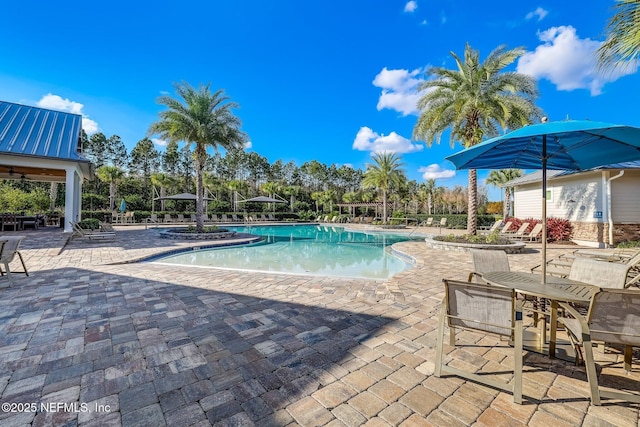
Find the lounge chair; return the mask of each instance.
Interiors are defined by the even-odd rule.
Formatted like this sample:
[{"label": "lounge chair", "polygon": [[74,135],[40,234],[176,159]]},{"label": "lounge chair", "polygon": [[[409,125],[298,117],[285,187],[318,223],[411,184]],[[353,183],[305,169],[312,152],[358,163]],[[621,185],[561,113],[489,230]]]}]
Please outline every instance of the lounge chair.
[{"label": "lounge chair", "polygon": [[269,221],[275,221],[278,219],[276,219],[274,214],[273,213],[269,213],[268,217]]},{"label": "lounge chair", "polygon": [[171,215],[172,214],[165,214],[164,217],[164,223],[173,223],[174,221],[174,220]]},{"label": "lounge chair", "polygon": [[104,232],[88,230],[81,228],[77,222],[70,222],[74,231],[73,235],[79,237],[83,238],[87,238],[90,240],[113,240],[116,236],[116,232]]},{"label": "lounge chair", "polygon": [[420,226],[431,227],[433,224],[433,217],[428,217],[427,220],[421,223]]},{"label": "lounge chair", "polygon": [[226,214],[221,214],[221,222],[227,222],[229,221]]},{"label": "lounge chair", "polygon": [[[602,341],[624,346],[624,367],[627,372],[631,370],[632,347],[640,347],[640,315],[638,311],[640,304],[640,292],[633,290],[618,290],[602,289],[593,296],[586,318],[570,305],[563,303],[558,303],[571,317],[558,318],[566,326],[572,340],[576,346],[582,346],[592,405],[600,405],[602,397],[624,400],[631,402],[640,403],[640,395],[618,391],[603,390],[599,387],[592,346],[593,341]],[[640,384],[636,383],[631,390],[638,391]],[[621,387],[622,382],[618,381],[615,387]],[[625,382],[634,380],[625,378]]]},{"label": "lounge chair", "polygon": [[219,218],[218,218],[217,214],[212,214],[210,220],[212,222],[219,222]]},{"label": "lounge chair", "polygon": [[514,232],[499,233],[501,234],[501,236],[509,238],[517,239],[525,235],[526,231],[528,228],[530,224],[529,222],[525,222],[521,224],[521,226]]},{"label": "lounge chair", "polygon": [[154,214],[151,214],[149,218],[146,219],[146,222],[149,223],[155,223],[157,224],[159,222],[157,214],[153,213]]},{"label": "lounge chair", "polygon": [[541,223],[537,223],[533,228],[530,233],[522,235],[517,237],[518,240],[533,242],[534,241],[540,241],[542,237],[542,232],[543,224]]},{"label": "lounge chair", "polygon": [[513,221],[507,221],[499,232],[499,234],[503,234],[508,233],[513,223]]},{"label": "lounge chair", "polygon": [[492,233],[497,231],[499,226],[502,224],[502,220],[496,220],[492,226],[485,230],[478,230],[483,234],[492,234]]},{"label": "lounge chair", "polygon": [[[6,272],[10,287],[13,285],[12,273],[24,273],[27,277],[29,274],[21,254],[18,250],[21,242],[25,236],[3,236],[0,240],[0,264],[4,265],[4,272],[0,266],[0,275],[2,275]],[[11,271],[9,265],[14,259],[17,254],[24,270],[22,271]]]},{"label": "lounge chair", "polygon": [[441,229],[444,227],[446,227],[447,219],[446,217],[442,217],[439,224],[439,232],[441,232]]},{"label": "lounge chair", "polygon": [[[522,367],[523,361],[522,318],[521,303],[517,301],[513,290],[499,287],[448,280],[444,280],[445,290],[445,296],[441,305],[438,331],[436,339],[436,353],[434,375],[439,378],[443,372],[452,374],[499,389],[512,392],[515,403],[522,404]],[[512,383],[503,382],[490,378],[491,372],[484,371],[480,374],[452,367],[443,363],[444,341],[444,333],[445,323],[451,328],[459,328],[495,334],[508,338],[513,338],[514,379]],[[455,335],[451,334],[449,345],[456,346]],[[501,369],[498,375],[502,375],[503,365],[495,364]],[[458,353],[454,351],[449,355],[455,358]]]},{"label": "lounge chair", "polygon": [[260,220],[266,222],[268,221],[267,217],[263,214],[260,215]]},{"label": "lounge chair", "polygon": [[[196,223],[197,220],[196,215],[197,214],[190,214],[190,222],[195,223]],[[206,220],[204,216],[203,221],[207,221]],[[202,215],[207,215],[205,214],[204,214]]]},{"label": "lounge chair", "polygon": [[135,223],[135,218],[134,211],[129,211],[124,214],[124,222],[127,223]]},{"label": "lounge chair", "polygon": [[100,227],[100,231],[105,232],[111,232],[115,233],[115,231],[112,225],[112,224],[104,222],[99,222]]},{"label": "lounge chair", "polygon": [[232,214],[231,217],[233,222],[240,222],[239,218],[238,218],[237,214]]},{"label": "lounge chair", "polygon": [[177,219],[176,221],[180,223],[184,223],[185,221],[184,215],[182,214],[177,214]]}]

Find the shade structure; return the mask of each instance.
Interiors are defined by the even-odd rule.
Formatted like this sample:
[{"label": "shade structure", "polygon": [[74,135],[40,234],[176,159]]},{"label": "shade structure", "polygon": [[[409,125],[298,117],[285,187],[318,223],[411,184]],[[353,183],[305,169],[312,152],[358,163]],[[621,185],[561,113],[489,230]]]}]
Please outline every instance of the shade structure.
[{"label": "shade structure", "polygon": [[543,219],[542,258],[542,281],[546,276],[546,251],[547,229],[546,206],[546,169],[580,171],[610,164],[640,160],[640,128],[600,122],[567,120],[567,121],[548,122],[527,126],[499,137],[494,138],[447,157],[458,169],[504,169],[509,168],[542,169],[542,213]]},{"label": "shade structure", "polygon": [[247,202],[252,202],[273,203],[289,203],[286,201],[269,197],[265,196],[259,196],[252,198],[238,201],[242,203]]},{"label": "shade structure", "polygon": [[[169,196],[161,197],[154,198],[154,200],[196,200],[197,198],[198,197],[194,194],[190,193],[180,193],[178,194]],[[204,196],[203,200],[215,200]]]}]

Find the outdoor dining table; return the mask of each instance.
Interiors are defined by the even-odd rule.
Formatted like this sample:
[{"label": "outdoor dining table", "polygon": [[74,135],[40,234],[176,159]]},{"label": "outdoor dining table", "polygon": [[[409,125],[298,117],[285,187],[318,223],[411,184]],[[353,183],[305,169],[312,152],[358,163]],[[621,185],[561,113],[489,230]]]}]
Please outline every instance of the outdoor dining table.
[{"label": "outdoor dining table", "polygon": [[[482,273],[483,279],[490,284],[513,289],[520,294],[548,300],[551,304],[548,354],[550,358],[556,358],[556,341],[558,302],[577,303],[588,305],[594,293],[598,291],[599,287],[565,278],[547,276],[545,282],[541,284],[541,275],[533,273],[508,271]],[[540,325],[538,345],[528,345],[529,349],[537,352],[544,353],[544,347],[546,343],[546,325],[543,319]]]}]

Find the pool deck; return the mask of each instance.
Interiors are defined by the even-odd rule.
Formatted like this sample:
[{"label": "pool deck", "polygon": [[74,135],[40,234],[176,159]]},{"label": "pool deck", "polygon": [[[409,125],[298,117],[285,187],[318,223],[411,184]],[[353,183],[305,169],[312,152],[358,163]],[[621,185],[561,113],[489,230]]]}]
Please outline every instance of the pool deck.
[{"label": "pool deck", "polygon": [[[469,254],[428,249],[424,242],[402,242],[393,247],[415,258],[417,266],[384,281],[257,273],[128,262],[185,247],[202,246],[202,242],[184,242],[159,238],[157,230],[136,226],[116,226],[117,238],[112,242],[69,239],[57,228],[1,233],[26,235],[21,251],[31,275],[14,274],[15,286],[0,288],[0,403],[79,404],[77,408],[50,407],[44,411],[0,412],[0,426],[204,426],[215,425],[252,426],[322,425],[419,426],[640,426],[640,405],[607,401],[600,407],[590,405],[584,367],[532,353],[525,354],[524,405],[514,405],[511,395],[453,376],[438,378],[432,375],[439,306],[443,295],[442,278],[465,279],[472,268]],[[463,331],[458,338],[477,345],[466,351],[446,347],[457,364],[480,366],[507,372],[511,369],[510,349],[489,336]],[[640,387],[640,370],[636,356],[633,372],[621,376],[621,354],[595,351],[605,385]],[[513,270],[526,271],[540,262],[539,244],[523,254],[508,255]],[[568,252],[577,246],[550,246],[549,257]],[[438,228],[419,231],[438,233]]]}]

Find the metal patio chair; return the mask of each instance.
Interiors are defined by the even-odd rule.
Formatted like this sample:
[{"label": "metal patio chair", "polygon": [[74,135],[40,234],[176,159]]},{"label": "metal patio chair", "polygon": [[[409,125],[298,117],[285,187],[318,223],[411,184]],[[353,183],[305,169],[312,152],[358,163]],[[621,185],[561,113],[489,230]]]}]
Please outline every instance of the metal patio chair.
[{"label": "metal patio chair", "polygon": [[[510,289],[487,285],[455,281],[444,279],[445,293],[441,308],[436,347],[436,354],[434,374],[439,378],[443,372],[453,374],[470,380],[513,393],[515,403],[522,404],[522,366],[523,362],[522,321],[521,303],[516,300],[514,291]],[[509,338],[513,337],[514,380],[510,383],[499,381],[490,377],[490,372],[479,373],[462,370],[448,365],[443,361],[445,323],[451,328],[460,328],[490,333]],[[455,337],[450,336],[450,346],[456,346]]]},{"label": "metal patio chair", "polygon": [[[602,397],[625,400],[631,402],[640,403],[640,394],[618,391],[604,390],[599,386],[592,345],[594,341],[603,341],[609,344],[616,344],[624,347],[624,367],[626,371],[631,371],[632,347],[640,347],[640,294],[637,290],[617,289],[602,289],[593,296],[586,318],[572,306],[564,303],[559,304],[571,317],[558,318],[566,326],[578,354],[580,345],[584,352],[584,358],[592,404],[600,406]],[[636,384],[632,390],[636,391],[640,390],[640,384]]]}]

